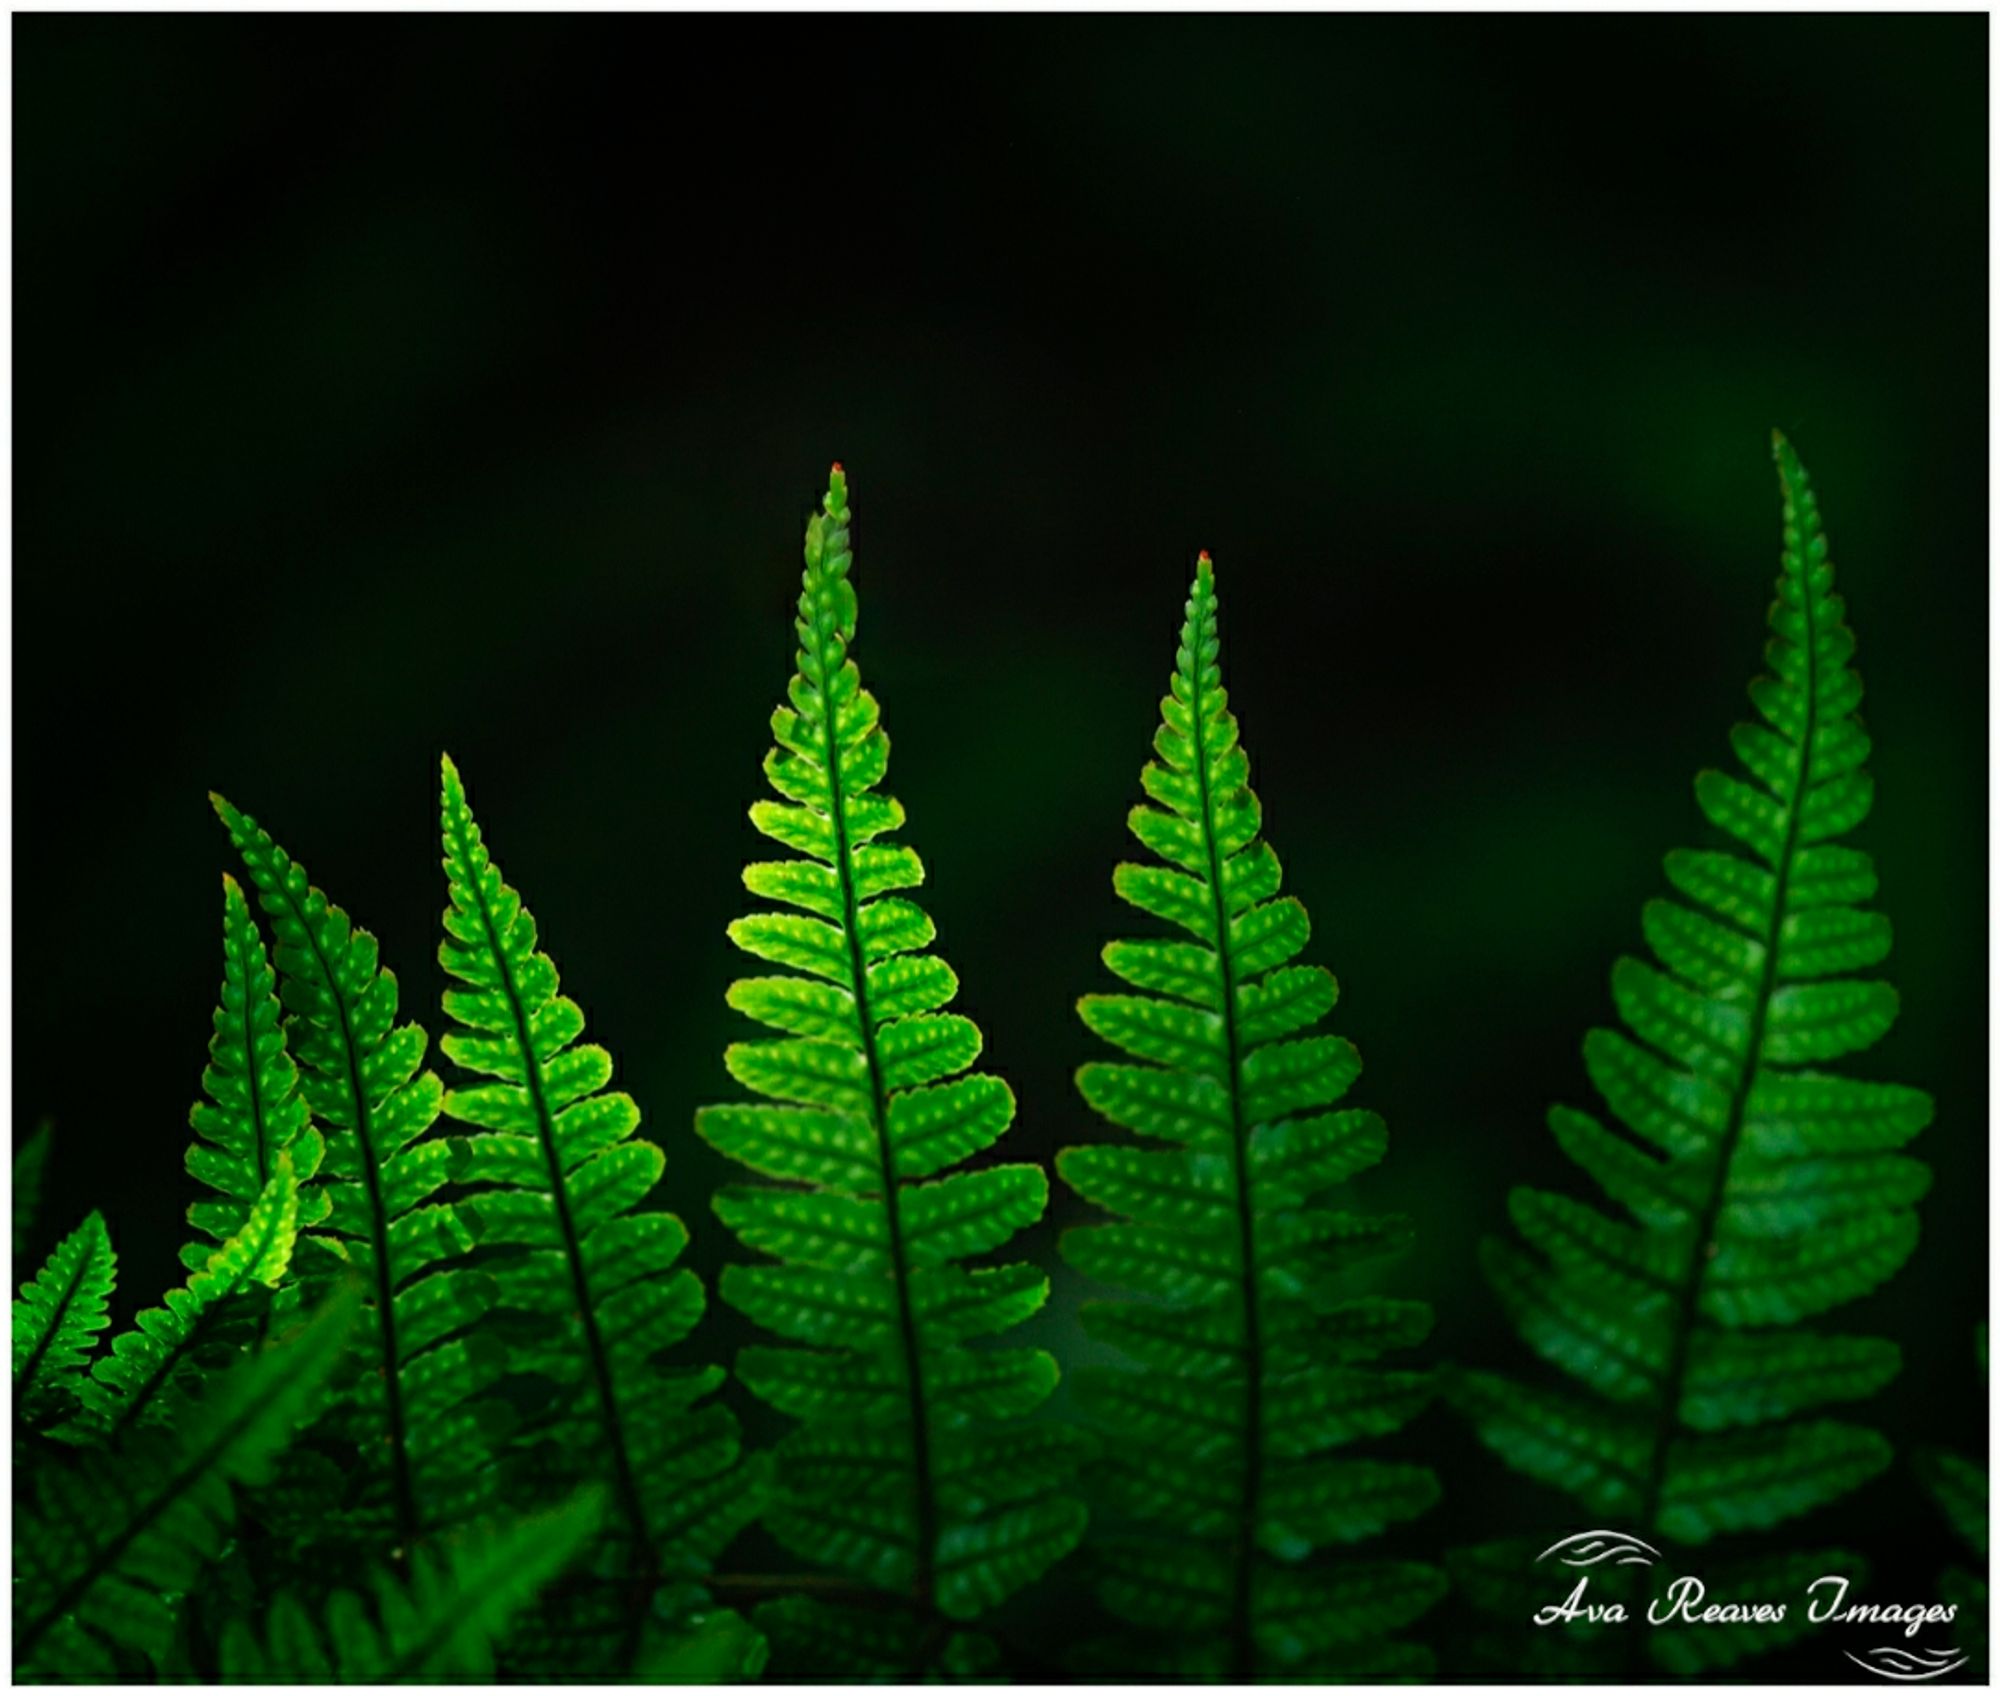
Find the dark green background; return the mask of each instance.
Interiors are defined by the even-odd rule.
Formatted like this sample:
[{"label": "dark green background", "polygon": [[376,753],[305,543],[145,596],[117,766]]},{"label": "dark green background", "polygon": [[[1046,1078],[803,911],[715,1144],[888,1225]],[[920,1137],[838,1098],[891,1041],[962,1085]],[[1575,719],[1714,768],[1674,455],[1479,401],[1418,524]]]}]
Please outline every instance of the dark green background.
[{"label": "dark green background", "polygon": [[[1578,1049],[1670,846],[1704,839],[1688,785],[1744,709],[1779,539],[1767,430],[1789,430],[1819,479],[1861,649],[1880,803],[1861,840],[1879,857],[1905,1020],[1858,1069],[1937,1092],[1922,1250],[1893,1287],[1847,1317],[1903,1339],[1907,1370],[1873,1411],[1896,1438],[1985,1447],[1972,1333],[1985,1308],[1986,21],[1982,18],[1587,19],[16,19],[15,1110],[59,1119],[52,1224],[102,1202],[123,1254],[127,1307],[173,1277],[186,1127],[216,986],[223,838],[202,797],[214,785],[263,819],[382,943],[412,1012],[436,1027],[436,754],[452,750],[504,864],[672,1158],[667,1187],[711,1268],[722,1247],[703,1200],[720,1167],[689,1130],[694,1105],[726,1095],[728,943],[769,713],[787,676],[800,526],[834,456],[853,473],[864,672],[882,699],[942,946],[1022,1106],[1014,1152],[1035,1159],[1096,1132],[1068,1083],[1092,1048],[1069,1003],[1105,980],[1095,950],[1134,921],[1109,889],[1196,547],[1219,560],[1226,659],[1273,839],[1346,991],[1336,1021],[1369,1062],[1354,1099],[1388,1113],[1393,1150],[1367,1194],[1416,1215],[1422,1244],[1392,1280],[1440,1305],[1439,1354],[1518,1363],[1473,1265],[1514,1181],[1565,1176],[1541,1125],[1551,1099],[1587,1100]],[[1421,1438],[1446,1459],[1446,1538],[1574,1527],[1568,1504],[1500,1473],[1439,1412]],[[1940,1527],[1900,1466],[1819,1523],[1875,1555],[1895,1596],[1930,1596]],[[1065,1275],[1042,1335],[1074,1353],[1076,1282]]]}]

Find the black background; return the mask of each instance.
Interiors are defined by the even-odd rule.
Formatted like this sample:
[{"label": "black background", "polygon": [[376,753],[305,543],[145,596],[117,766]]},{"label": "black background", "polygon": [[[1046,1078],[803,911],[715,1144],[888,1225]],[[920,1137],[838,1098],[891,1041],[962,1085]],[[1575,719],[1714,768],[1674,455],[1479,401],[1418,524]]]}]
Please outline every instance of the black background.
[{"label": "black background", "polygon": [[[223,839],[202,798],[214,786],[263,819],[382,944],[411,1013],[437,1028],[435,759],[451,749],[497,851],[671,1158],[665,1197],[691,1220],[705,1272],[724,1256],[704,1199],[722,1167],[689,1130],[694,1105],[726,1097],[724,989],[768,714],[787,677],[800,526],[836,456],[853,475],[864,673],[882,699],[942,946],[1021,1105],[1017,1158],[1096,1134],[1068,1079],[1093,1050],[1069,1003],[1104,982],[1096,948],[1135,923],[1109,891],[1196,547],[1217,556],[1228,671],[1276,846],[1345,990],[1336,1021],[1369,1062],[1353,1100],[1385,1111],[1394,1140],[1368,1198],[1415,1214],[1421,1244],[1388,1281],[1440,1304],[1436,1357],[1523,1364],[1476,1273],[1474,1250],[1522,1179],[1576,1188],[1541,1127],[1550,1100],[1588,1101],[1578,1050],[1671,845],[1706,840],[1687,785],[1743,711],[1779,538],[1767,431],[1790,431],[1819,481],[1861,650],[1880,799],[1866,833],[1895,923],[1904,1023],[1854,1069],[1936,1092],[1923,1248],[1892,1287],[1841,1319],[1903,1340],[1906,1372],[1868,1413],[1898,1441],[1985,1449],[1974,1331],[1985,1310],[1986,20],[1982,18],[299,18],[18,18],[15,22],[15,1114],[58,1120],[49,1228],[102,1204],[121,1249],[125,1310],[176,1277],[186,1128],[216,986]],[[1901,1463],[1814,1525],[1876,1560],[1882,1595],[1927,1600],[1948,1541]],[[1568,1503],[1501,1472],[1439,1411],[1419,1439],[1446,1462],[1442,1539],[1574,1528]],[[1064,1272],[1039,1335],[1075,1356],[1077,1280]],[[721,1314],[701,1344],[726,1359],[740,1330]]]}]

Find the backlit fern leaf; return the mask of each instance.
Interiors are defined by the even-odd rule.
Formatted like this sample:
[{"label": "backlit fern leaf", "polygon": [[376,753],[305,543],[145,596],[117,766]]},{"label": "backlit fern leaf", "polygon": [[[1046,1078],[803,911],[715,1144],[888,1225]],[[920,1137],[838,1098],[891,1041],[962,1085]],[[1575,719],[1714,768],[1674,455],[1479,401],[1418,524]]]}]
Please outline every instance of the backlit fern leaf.
[{"label": "backlit fern leaf", "polygon": [[[444,1054],[479,1082],[447,1093],[445,1114],[481,1132],[456,1141],[455,1177],[477,1189],[460,1209],[488,1260],[502,1306],[526,1328],[512,1347],[512,1369],[542,1379],[554,1393],[547,1410],[514,1440],[528,1455],[538,1491],[600,1478],[609,1488],[616,1535],[596,1565],[610,1617],[593,1633],[605,1648],[619,1641],[619,1612],[635,1623],[660,1583],[693,1580],[757,1509],[753,1478],[737,1467],[740,1445],[735,1416],[708,1396],[724,1379],[718,1368],[670,1368],[660,1357],[690,1332],[705,1308],[702,1286],[693,1271],[676,1266],[688,1234],[675,1214],[639,1208],[660,1179],[666,1160],[655,1143],[636,1137],[640,1114],[630,1095],[608,1089],[613,1062],[603,1047],[582,1043],[583,1013],[560,989],[556,966],[538,947],[536,922],[490,858],[453,763],[443,763],[442,831],[451,899],[438,958],[455,985],[445,993],[445,1013],[461,1027],[442,1037]],[[579,1596],[562,1603],[572,1639],[585,1640]],[[572,1653],[563,1675],[581,1671]]]},{"label": "backlit fern leaf", "polygon": [[451,1204],[428,1201],[451,1177],[452,1144],[430,1132],[443,1098],[437,1075],[422,1068],[428,1038],[416,1024],[397,1025],[397,981],[380,963],[375,937],[355,927],[253,819],[218,796],[212,799],[272,922],[290,1045],[300,1067],[300,1089],[326,1141],[319,1181],[329,1200],[324,1222],[301,1239],[301,1277],[358,1274],[367,1293],[367,1317],[357,1329],[357,1348],[320,1436],[357,1446],[363,1462],[337,1509],[337,1519],[362,1539],[390,1534],[399,1549],[470,1515],[490,1481],[486,1442],[466,1407],[495,1377],[497,1344],[467,1330],[491,1305],[492,1280],[458,1262],[472,1247],[471,1235]]},{"label": "backlit fern leaf", "polygon": [[1067,1232],[1062,1252],[1080,1272],[1151,1299],[1087,1305],[1085,1328],[1140,1367],[1079,1369],[1075,1393],[1112,1436],[1095,1476],[1136,1532],[1098,1547],[1105,1607],[1145,1635],[1106,1649],[1158,1675],[1245,1681],[1421,1677],[1429,1657],[1390,1638],[1442,1594],[1442,1574],[1420,1563],[1313,1558],[1425,1511],[1439,1492],[1429,1469],[1337,1451],[1405,1424],[1430,1398],[1429,1375],[1362,1364],[1425,1335],[1431,1318],[1423,1304],[1347,1293],[1344,1272],[1409,1240],[1408,1221],[1348,1211],[1337,1186],[1382,1157],[1387,1136],[1380,1116],[1360,1108],[1328,1112],[1361,1069],[1355,1049],[1338,1036],[1304,1035],[1333,1008],[1337,986],[1325,969],[1290,963],[1309,939],[1306,909],[1281,887],[1220,673],[1213,568],[1204,553],[1197,569],[1155,749],[1129,827],[1162,864],[1118,866],[1114,884],[1126,902],[1179,928],[1190,940],[1116,941],[1103,951],[1107,966],[1141,993],[1085,996],[1078,1007],[1089,1028],[1140,1063],[1086,1064],[1078,1086],[1095,1111],[1148,1141],[1067,1148],[1057,1158],[1064,1181],[1123,1222]]},{"label": "backlit fern leaf", "polygon": [[[970,1620],[1034,1579],[1079,1539],[1084,1513],[1066,1490],[1078,1451],[1074,1432],[1019,1422],[1054,1389],[1056,1364],[1041,1350],[966,1347],[1029,1318],[1047,1299],[1047,1278],[1027,1264],[963,1268],[1041,1218],[1047,1178],[1032,1164],[988,1164],[952,1171],[994,1145],[1013,1119],[1013,1095],[999,1078],[970,1071],[982,1044],[972,1020],[943,1011],[958,989],[952,969],[929,952],[933,922],[903,894],[924,877],[915,851],[882,840],[903,824],[903,808],[880,793],[889,744],[848,650],[856,627],[846,479],[836,466],[820,514],[808,525],[790,704],[777,709],[765,773],[781,799],[752,807],[754,825],[798,856],[746,868],[751,893],[788,908],[736,920],[729,934],[743,951],[787,970],[733,984],[730,1005],[782,1034],[728,1048],[731,1076],[770,1102],[705,1108],[696,1123],[713,1146],[786,1187],[733,1186],[714,1197],[721,1220],[771,1262],[725,1269],[724,1299],[798,1347],[749,1347],[738,1357],[737,1374],[753,1392],[802,1423],[779,1448],[780,1488],[766,1525],[795,1554],[907,1599],[918,1618],[897,1624],[886,1673],[906,1679],[953,1667],[965,1653],[934,1619]],[[786,1632],[867,1630],[803,1599],[770,1612],[776,1662],[784,1664]]]},{"label": "backlit fern leaf", "polygon": [[109,1319],[108,1303],[115,1286],[116,1257],[103,1216],[95,1211],[57,1246],[34,1279],[23,1285],[12,1309],[13,1410],[16,1434],[58,1424],[76,1411],[85,1365]]},{"label": "backlit fern leaf", "polygon": [[207,1396],[174,1425],[134,1429],[121,1443],[38,1464],[15,1516],[14,1660],[17,1681],[105,1683],[124,1675],[128,1654],[160,1662],[171,1645],[178,1602],[206,1564],[218,1555],[236,1520],[235,1484],[261,1481],[317,1398],[343,1346],[355,1310],[352,1292],[335,1292],[297,1335],[248,1359],[213,1383]]},{"label": "backlit fern leaf", "polygon": [[330,1198],[312,1182],[323,1158],[323,1141],[314,1129],[282,1025],[276,976],[243,890],[234,878],[224,873],[224,975],[202,1082],[205,1098],[189,1111],[196,1139],[185,1156],[188,1173],[220,1196],[191,1203],[188,1221],[210,1241],[189,1243],[181,1250],[182,1263],[195,1272],[206,1267],[217,1246],[236,1235],[275,1174],[279,1155],[287,1154],[299,1187],[298,1220],[304,1228],[315,1226],[326,1217]]},{"label": "backlit fern leaf", "polygon": [[1561,1146],[1630,1217],[1629,1222],[1562,1194],[1520,1189],[1509,1206],[1521,1240],[1485,1244],[1486,1272],[1524,1339],[1586,1394],[1466,1372],[1452,1392],[1487,1443],[1515,1468],[1571,1493],[1594,1522],[1688,1543],[1777,1525],[1850,1491],[1886,1466],[1890,1446],[1870,1428],[1806,1414],[1879,1391],[1899,1366],[1893,1342],[1808,1329],[1803,1323],[1877,1288],[1912,1252],[1928,1168],[1898,1152],[1932,1117],[1928,1095],[1820,1069],[1878,1040],[1897,1014],[1897,993],[1886,983],[1853,975],[1880,964],[1890,948],[1889,920],[1862,907],[1877,887],[1869,856],[1834,841],[1861,823],[1872,801],[1851,636],[1832,579],[1817,501],[1791,445],[1775,439],[1785,533],[1765,674],[1749,691],[1763,723],[1738,725],[1731,740],[1748,776],[1703,772],[1695,788],[1704,814],[1748,851],[1674,851],[1665,870],[1681,899],[1649,902],[1643,928],[1659,964],[1624,958],[1613,972],[1613,995],[1630,1033],[1599,1029],[1585,1041],[1586,1069],[1626,1136],[1584,1113],[1558,1107],[1550,1124]]}]

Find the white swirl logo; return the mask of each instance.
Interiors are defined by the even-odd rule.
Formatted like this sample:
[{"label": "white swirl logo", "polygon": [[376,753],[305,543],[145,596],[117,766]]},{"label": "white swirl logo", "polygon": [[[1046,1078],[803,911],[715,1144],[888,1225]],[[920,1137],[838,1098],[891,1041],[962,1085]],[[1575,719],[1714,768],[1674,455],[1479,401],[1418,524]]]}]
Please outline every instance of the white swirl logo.
[{"label": "white swirl logo", "polygon": [[1969,1658],[1965,1651],[1956,1649],[1932,1650],[1912,1647],[1882,1646],[1859,1654],[1843,1651],[1852,1662],[1886,1679],[1904,1682],[1924,1681],[1941,1677],[1965,1665]]},{"label": "white swirl logo", "polygon": [[1659,1551],[1637,1537],[1625,1532],[1598,1529],[1575,1533],[1558,1541],[1536,1557],[1538,1561],[1554,1556],[1564,1564],[1574,1567],[1586,1567],[1606,1564],[1629,1565],[1651,1565],[1662,1557]]}]

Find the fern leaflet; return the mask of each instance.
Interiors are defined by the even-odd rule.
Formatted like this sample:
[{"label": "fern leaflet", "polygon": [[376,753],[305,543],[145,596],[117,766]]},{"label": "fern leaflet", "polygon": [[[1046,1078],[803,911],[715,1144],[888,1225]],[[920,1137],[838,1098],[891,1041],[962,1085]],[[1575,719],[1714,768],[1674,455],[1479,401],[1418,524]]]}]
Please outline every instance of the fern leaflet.
[{"label": "fern leaflet", "polygon": [[454,1176],[478,1189],[460,1208],[499,1288],[501,1305],[529,1328],[513,1349],[512,1368],[539,1377],[555,1391],[545,1415],[515,1440],[531,1448],[538,1485],[600,1478],[609,1484],[624,1556],[602,1575],[642,1610],[660,1580],[693,1578],[757,1510],[751,1480],[735,1465],[741,1448],[734,1415],[706,1397],[723,1381],[720,1369],[671,1370],[659,1358],[692,1329],[706,1305],[699,1278],[676,1263],[687,1241],[686,1227],[672,1213],[638,1210],[663,1173],[665,1158],[657,1145],[634,1136],[641,1116],[629,1094],[608,1091],[612,1062],[603,1047],[579,1043],[585,1020],[538,943],[536,922],[491,859],[453,763],[443,763],[442,828],[450,897],[439,961],[458,986],[445,991],[445,1013],[461,1027],[442,1038],[443,1051],[465,1072],[489,1080],[448,1092],[445,1114],[480,1131],[456,1143]]},{"label": "fern leaflet", "polygon": [[33,1497],[17,1511],[15,1533],[14,1653],[16,1680],[103,1683],[121,1677],[120,1651],[161,1659],[171,1643],[177,1600],[222,1546],[236,1517],[232,1484],[261,1481],[330,1376],[354,1316],[355,1299],[345,1290],[334,1293],[296,1337],[256,1355],[215,1381],[208,1396],[174,1427],[144,1426],[119,1445],[80,1452],[72,1465],[51,1460],[33,1473]]},{"label": "fern leaflet", "polygon": [[443,1095],[436,1074],[422,1069],[427,1038],[416,1024],[397,1025],[397,979],[380,965],[375,938],[356,928],[254,820],[218,796],[212,798],[272,921],[291,1045],[300,1065],[300,1091],[326,1137],[320,1180],[329,1200],[323,1227],[301,1237],[301,1273],[308,1278],[355,1271],[368,1289],[366,1338],[329,1414],[327,1436],[359,1445],[366,1463],[338,1517],[366,1535],[385,1521],[405,1551],[424,1533],[470,1515],[487,1484],[485,1443],[466,1406],[498,1373],[494,1348],[465,1330],[491,1305],[491,1280],[458,1263],[473,1241],[452,1205],[426,1201],[450,1179],[451,1144],[430,1131]]},{"label": "fern leaflet", "polygon": [[1108,1648],[1160,1675],[1246,1681],[1421,1677],[1429,1657],[1387,1635],[1431,1607],[1444,1588],[1436,1568],[1402,1561],[1313,1561],[1316,1551],[1360,1540],[1428,1508],[1439,1492],[1429,1469],[1331,1451],[1402,1426],[1429,1401],[1429,1375],[1361,1364],[1425,1335],[1431,1318],[1423,1304],[1345,1293],[1345,1270],[1408,1241],[1408,1221],[1346,1211],[1329,1193],[1383,1156],[1387,1136],[1380,1116],[1360,1108],[1328,1112],[1360,1072],[1357,1051],[1338,1036],[1306,1035],[1335,1005],[1336,981],[1323,967],[1290,964],[1309,939],[1307,911],[1281,884],[1221,676],[1213,568],[1201,555],[1144,787],[1153,802],[1132,809],[1130,830],[1164,865],[1120,864],[1113,881],[1125,901],[1193,938],[1111,942],[1104,962],[1140,993],[1084,996],[1083,1022],[1139,1064],[1092,1062],[1077,1074],[1082,1095],[1099,1114],[1149,1141],[1064,1149],[1057,1170],[1076,1191],[1123,1221],[1066,1232],[1063,1254],[1083,1274],[1152,1299],[1087,1305],[1086,1330],[1135,1359],[1141,1369],[1079,1369],[1078,1399],[1112,1433],[1100,1479],[1113,1505],[1148,1529],[1099,1548],[1106,1608],[1153,1637]]},{"label": "fern leaflet", "polygon": [[1817,500],[1792,447],[1775,437],[1785,539],[1763,675],[1749,691],[1763,724],[1738,724],[1731,739],[1748,779],[1704,771],[1695,787],[1704,814],[1749,852],[1674,851],[1665,872],[1682,899],[1649,902],[1643,928],[1659,965],[1623,958],[1612,974],[1613,997],[1630,1032],[1592,1031],[1583,1050],[1592,1081],[1630,1137],[1570,1108],[1550,1114],[1557,1142],[1633,1220],[1629,1224],[1561,1194],[1518,1189],[1509,1206],[1521,1239],[1484,1244],[1487,1275],[1527,1343],[1589,1389],[1588,1398],[1481,1372],[1463,1374],[1452,1392],[1487,1443],[1515,1468],[1573,1494],[1597,1522],[1688,1543],[1775,1526],[1852,1490],[1887,1465],[1890,1445],[1867,1427],[1802,1414],[1879,1391],[1900,1363],[1893,1342],[1805,1328],[1803,1322],[1872,1291],[1913,1251],[1928,1168],[1898,1152],[1932,1117],[1923,1092],[1816,1069],[1878,1040],[1898,1012],[1894,989],[1854,974],[1879,964],[1890,950],[1889,920],[1862,907],[1878,886],[1869,856],[1834,841],[1861,823],[1873,802],[1851,633],[1833,583]]},{"label": "fern leaflet", "polygon": [[94,1212],[56,1248],[33,1280],[23,1285],[12,1314],[13,1408],[16,1433],[57,1425],[75,1411],[86,1362],[109,1321],[108,1302],[115,1286],[116,1257],[102,1213]]},{"label": "fern leaflet", "polygon": [[[697,1128],[717,1149],[788,1187],[736,1186],[718,1192],[714,1208],[745,1245],[775,1262],[725,1269],[724,1299],[798,1347],[746,1347],[736,1369],[752,1392],[803,1423],[778,1448],[780,1490],[765,1523],[792,1552],[912,1602],[916,1617],[892,1622],[891,1677],[950,1666],[958,1653],[922,1616],[969,1620],[1038,1576],[1080,1538],[1084,1511],[1064,1490],[1078,1455],[1075,1432],[1018,1423],[1054,1389],[1056,1364],[1038,1349],[968,1349],[970,1340],[1013,1327],[1044,1304],[1048,1280],[1027,1264],[964,1268],[957,1262],[996,1250],[1043,1214],[1048,1184],[1039,1167],[1008,1163],[946,1173],[992,1146],[1012,1122],[1013,1094],[998,1077],[970,1071],[983,1042],[971,1019],[941,1011],[956,995],[956,975],[928,949],[933,922],[903,894],[924,877],[915,851],[881,841],[904,822],[901,806],[876,792],[887,770],[888,741],[849,651],[856,625],[846,479],[836,465],[821,513],[809,522],[797,619],[797,667],[764,770],[780,800],[756,803],[751,822],[798,857],[748,866],[743,881],[753,894],[796,911],[755,913],[729,927],[738,948],[788,971],[735,982],[730,1005],[782,1035],[730,1046],[724,1060],[734,1079],[770,1102],[703,1108]],[[767,1611],[781,1659],[786,1631],[864,1629],[811,1599]]]}]

